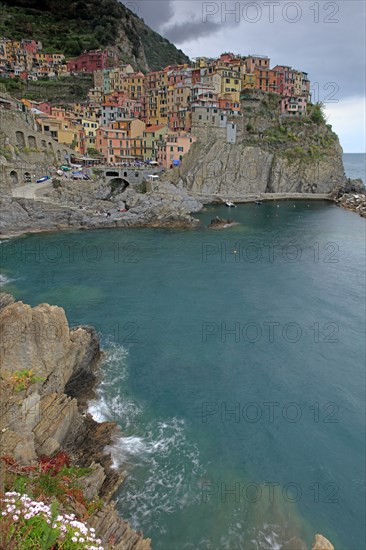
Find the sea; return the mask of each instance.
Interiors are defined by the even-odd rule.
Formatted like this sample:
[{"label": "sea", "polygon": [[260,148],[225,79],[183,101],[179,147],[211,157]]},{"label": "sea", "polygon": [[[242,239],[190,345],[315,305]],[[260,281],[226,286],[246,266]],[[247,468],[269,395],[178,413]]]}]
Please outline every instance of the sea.
[{"label": "sea", "polygon": [[[97,327],[105,353],[97,399],[89,404],[95,420],[116,420],[123,434],[110,448],[114,466],[124,469],[126,480],[116,495],[118,512],[151,539],[155,550],[295,550],[310,548],[315,533],[323,533],[338,550],[363,550],[365,546],[365,219],[326,201],[280,201],[260,204],[245,204],[230,210],[230,217],[239,224],[223,231],[206,228],[213,216],[229,216],[226,206],[210,207],[198,214],[201,224],[194,230],[133,229],[41,234],[3,241],[0,245],[2,290],[33,306],[45,302],[64,307],[71,326],[86,324]],[[364,156],[345,155],[345,167],[348,177],[364,177]],[[42,338],[56,337],[45,333]]]}]

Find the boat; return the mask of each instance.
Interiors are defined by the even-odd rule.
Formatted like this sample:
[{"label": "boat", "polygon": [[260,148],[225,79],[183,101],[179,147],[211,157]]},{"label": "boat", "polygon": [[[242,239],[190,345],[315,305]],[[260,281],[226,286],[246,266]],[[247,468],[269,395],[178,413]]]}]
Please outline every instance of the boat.
[{"label": "boat", "polygon": [[226,201],[225,204],[227,207],[236,207],[236,206],[233,202],[229,201]]},{"label": "boat", "polygon": [[48,176],[44,176],[36,180],[36,183],[41,183],[46,181],[50,179],[50,177]]},{"label": "boat", "polygon": [[260,200],[256,200],[255,203],[257,205],[262,205],[262,201]]}]

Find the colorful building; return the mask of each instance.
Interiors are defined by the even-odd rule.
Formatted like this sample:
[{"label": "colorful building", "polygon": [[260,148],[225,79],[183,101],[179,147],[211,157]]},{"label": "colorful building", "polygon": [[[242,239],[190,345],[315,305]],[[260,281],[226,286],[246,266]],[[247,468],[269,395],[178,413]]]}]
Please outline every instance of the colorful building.
[{"label": "colorful building", "polygon": [[196,141],[196,137],[189,134],[179,133],[168,133],[163,140],[158,143],[158,152],[157,159],[159,163],[167,169],[169,169],[179,165],[182,161],[184,155],[188,153],[192,144]]},{"label": "colorful building", "polygon": [[67,64],[67,68],[70,73],[84,72],[87,73],[93,73],[98,70],[102,70],[109,67],[113,66],[116,62],[116,55],[112,52],[108,50],[89,50],[91,51],[86,51],[76,58],[68,61]]}]

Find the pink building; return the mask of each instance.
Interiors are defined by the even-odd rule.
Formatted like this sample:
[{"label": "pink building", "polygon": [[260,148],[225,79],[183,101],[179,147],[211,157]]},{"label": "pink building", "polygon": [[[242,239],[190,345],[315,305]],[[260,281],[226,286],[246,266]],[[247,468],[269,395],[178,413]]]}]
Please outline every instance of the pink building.
[{"label": "pink building", "polygon": [[307,112],[307,97],[298,97],[292,96],[294,97],[284,97],[281,102],[281,115],[286,116],[296,117],[305,116]]},{"label": "pink building", "polygon": [[167,169],[171,169],[175,166],[178,166],[181,162],[184,155],[188,153],[192,144],[196,141],[196,137],[189,134],[179,133],[171,133],[166,135],[163,141],[158,144],[158,150],[157,161]]}]

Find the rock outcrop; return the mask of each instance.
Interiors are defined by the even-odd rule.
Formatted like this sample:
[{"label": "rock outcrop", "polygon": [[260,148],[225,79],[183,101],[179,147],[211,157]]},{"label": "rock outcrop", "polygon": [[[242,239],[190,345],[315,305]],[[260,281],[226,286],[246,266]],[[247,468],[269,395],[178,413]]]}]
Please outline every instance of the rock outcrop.
[{"label": "rock outcrop", "polygon": [[366,218],[366,194],[354,194],[356,193],[348,194],[348,193],[341,196],[340,198],[336,199],[337,204],[342,207],[348,210],[358,213],[361,217]]},{"label": "rock outcrop", "polygon": [[205,127],[198,124],[192,127],[192,132],[197,135],[197,140],[183,159],[181,166],[175,171],[174,178],[175,183],[181,182],[191,192],[203,195],[213,195],[242,197],[254,193],[307,193],[320,194],[329,193],[346,181],[343,165],[342,150],[338,138],[329,125],[312,122],[311,118],[291,118],[278,116],[278,97],[273,94],[262,94],[254,106],[248,106],[246,101],[242,101],[241,115],[228,117],[227,124],[235,126],[236,137],[231,142],[227,138],[227,127]]},{"label": "rock outcrop", "polygon": [[[37,200],[5,196],[0,199],[0,209],[3,213],[0,223],[0,235],[11,235],[29,232],[56,230],[68,228],[94,229],[101,228],[130,227],[146,226],[157,227],[192,227],[197,223],[189,213],[199,211],[202,207],[202,203],[188,195],[186,190],[168,183],[162,183],[156,191],[149,193],[138,193],[130,188],[123,193],[104,200],[98,198],[98,188],[93,197],[93,188],[89,189],[82,183],[73,182],[74,188],[74,194],[69,188],[66,194],[59,197],[52,193],[51,196]],[[73,203],[73,194],[76,199]]]},{"label": "rock outcrop", "polygon": [[319,534],[316,534],[313,542],[312,549],[313,550],[334,550],[334,546],[323,536]]},{"label": "rock outcrop", "polygon": [[[150,550],[150,541],[133,531],[127,522],[119,517],[110,499],[122,481],[122,475],[111,467],[111,456],[103,450],[112,442],[117,428],[112,422],[96,423],[85,410],[86,395],[90,395],[97,378],[97,366],[100,355],[99,342],[95,331],[88,327],[69,328],[64,310],[59,307],[42,304],[34,308],[15,300],[10,295],[0,294],[0,455],[12,456],[19,464],[27,466],[34,464],[41,455],[52,456],[61,450],[67,451],[75,465],[88,467],[91,473],[80,480],[87,498],[101,497],[106,502],[102,509],[91,516],[88,523],[95,528],[106,547],[113,541],[113,548],[127,550]],[[24,375],[25,368],[29,377],[26,385],[17,387],[17,379]],[[0,484],[4,476],[3,464],[0,460]]]}]

